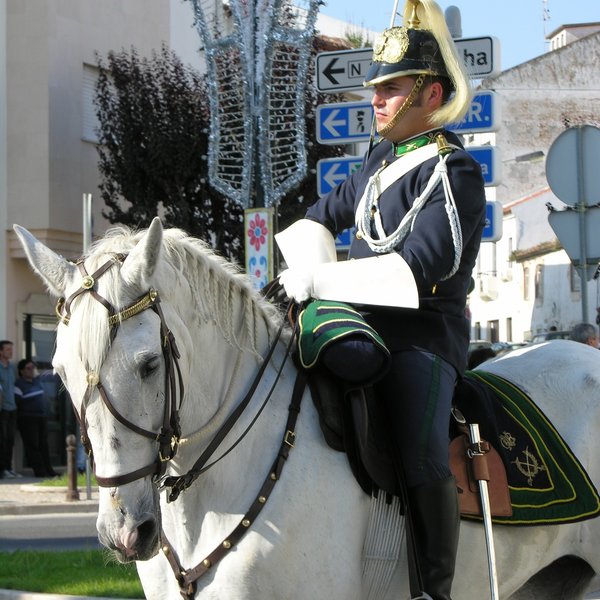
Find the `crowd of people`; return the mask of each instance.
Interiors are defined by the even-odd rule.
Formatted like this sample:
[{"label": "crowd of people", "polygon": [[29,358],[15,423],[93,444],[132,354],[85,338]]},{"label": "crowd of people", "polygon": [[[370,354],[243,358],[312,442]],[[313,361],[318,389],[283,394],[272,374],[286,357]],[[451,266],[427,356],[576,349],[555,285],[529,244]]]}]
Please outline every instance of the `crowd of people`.
[{"label": "crowd of people", "polygon": [[32,469],[35,477],[50,478],[59,476],[50,463],[50,452],[48,442],[48,417],[49,409],[47,396],[37,373],[34,361],[27,359],[21,359],[16,367],[12,361],[14,344],[8,340],[1,340],[0,346],[0,478],[5,479],[22,477],[13,467],[13,452],[17,430],[22,438],[26,465]]}]

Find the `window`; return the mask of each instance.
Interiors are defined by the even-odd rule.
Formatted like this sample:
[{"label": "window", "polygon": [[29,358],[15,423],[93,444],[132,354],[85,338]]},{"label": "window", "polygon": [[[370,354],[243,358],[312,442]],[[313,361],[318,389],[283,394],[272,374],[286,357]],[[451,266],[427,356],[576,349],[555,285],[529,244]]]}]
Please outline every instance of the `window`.
[{"label": "window", "polygon": [[523,267],[523,299],[527,301],[529,298],[529,267]]},{"label": "window", "polygon": [[541,304],[543,301],[543,265],[539,264],[540,265],[536,265],[535,274],[535,297],[536,303]]},{"label": "window", "polygon": [[570,292],[577,293],[581,292],[581,279],[579,274],[576,268],[575,268],[571,262],[569,270]]},{"label": "window", "polygon": [[499,320],[490,320],[488,322],[489,340],[494,343],[499,341]]},{"label": "window", "polygon": [[98,143],[98,136],[96,132],[99,127],[99,122],[96,115],[94,103],[95,91],[95,86],[98,79],[98,68],[84,64],[82,78],[82,138],[87,141]]},{"label": "window", "polygon": [[512,342],[513,333],[512,332],[512,317],[507,317],[506,322],[506,336],[505,341],[510,342]]}]

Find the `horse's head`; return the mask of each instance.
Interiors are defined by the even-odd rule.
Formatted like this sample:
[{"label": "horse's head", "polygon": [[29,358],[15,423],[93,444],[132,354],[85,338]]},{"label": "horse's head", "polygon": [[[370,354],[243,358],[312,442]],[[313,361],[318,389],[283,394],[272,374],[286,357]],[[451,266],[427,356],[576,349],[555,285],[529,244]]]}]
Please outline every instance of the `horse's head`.
[{"label": "horse's head", "polygon": [[[255,357],[264,352],[276,322],[274,309],[258,299],[247,279],[200,242],[177,230],[164,230],[156,218],[147,231],[135,234],[119,227],[94,244],[92,250],[77,263],[69,262],[45,246],[23,228],[14,226],[31,264],[56,299],[59,321],[53,366],[65,384],[79,418],[84,439],[93,455],[100,494],[98,529],[101,542],[116,552],[120,560],[145,560],[157,553],[161,515],[156,482],[163,474],[180,475],[189,470],[195,458],[177,449],[179,439],[205,446],[236,399],[237,386],[245,390],[246,378],[256,366]],[[253,358],[243,368],[235,357],[246,350]]]},{"label": "horse's head", "polygon": [[167,461],[175,454],[180,433],[178,410],[189,369],[185,359],[179,360],[179,346],[184,348],[190,343],[181,324],[185,315],[178,316],[166,302],[162,305],[158,284],[186,297],[190,291],[176,286],[174,275],[162,264],[163,228],[156,218],[146,233],[134,235],[124,230],[101,241],[84,260],[74,264],[57,255],[20,226],[15,227],[31,265],[44,281],[52,295],[58,297],[57,312],[60,320],[53,365],[69,392],[80,421],[83,439],[93,455],[97,479],[101,486],[98,528],[101,541],[116,552],[121,560],[148,559],[157,552],[160,513],[153,478],[163,474]]}]

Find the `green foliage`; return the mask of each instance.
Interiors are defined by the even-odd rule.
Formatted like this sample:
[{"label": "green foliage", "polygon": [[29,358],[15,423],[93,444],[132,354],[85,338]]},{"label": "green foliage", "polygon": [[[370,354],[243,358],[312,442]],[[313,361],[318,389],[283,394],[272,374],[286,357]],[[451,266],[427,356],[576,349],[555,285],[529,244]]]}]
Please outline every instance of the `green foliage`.
[{"label": "green foliage", "polygon": [[52,594],[63,594],[81,596],[123,598],[143,598],[144,594],[134,564],[122,565],[110,558],[107,551],[95,550],[59,552],[20,551],[0,553],[0,588]]},{"label": "green foliage", "polygon": [[[100,72],[96,90],[95,104],[99,123],[99,168],[101,175],[100,192],[106,208],[103,215],[112,223],[120,223],[134,228],[147,227],[154,216],[160,215],[167,226],[182,228],[192,235],[203,239],[229,259],[243,263],[243,210],[238,204],[209,188],[207,156],[208,152],[209,110],[206,78],[184,63],[164,45],[159,53],[153,53],[151,58],[140,58],[136,50],[109,53],[105,62],[97,56]],[[342,101],[343,96],[317,94],[314,83],[314,48],[306,89],[306,144],[308,172],[302,183],[283,198],[278,207],[277,226],[280,230],[303,215],[307,207],[317,199],[316,166],[319,159],[343,155],[343,146],[325,146],[317,143],[315,129],[315,111],[318,104]]]},{"label": "green foliage", "polygon": [[136,50],[108,53],[107,64],[98,56],[99,73],[95,101],[99,124],[99,168],[102,178],[99,190],[107,208],[103,215],[112,223],[121,223],[135,228],[148,226],[155,215],[161,215],[168,226],[181,228],[206,241],[227,257],[239,260],[241,254],[242,210],[237,204],[209,189],[207,163],[209,114],[205,79],[191,67],[184,65],[174,52],[164,45],[159,53],[154,52],[150,58],[140,58]]}]

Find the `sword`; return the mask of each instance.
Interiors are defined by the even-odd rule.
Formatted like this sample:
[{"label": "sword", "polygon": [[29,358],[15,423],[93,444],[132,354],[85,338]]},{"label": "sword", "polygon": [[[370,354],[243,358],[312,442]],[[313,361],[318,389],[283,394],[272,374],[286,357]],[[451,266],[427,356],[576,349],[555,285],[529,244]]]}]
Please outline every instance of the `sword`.
[{"label": "sword", "polygon": [[498,600],[499,596],[494,543],[493,538],[491,512],[488,488],[489,473],[487,471],[487,465],[484,459],[485,452],[481,449],[481,441],[478,424],[468,424],[471,445],[468,451],[468,455],[473,461],[473,470],[475,479],[478,481],[485,533],[488,562],[488,568],[490,583],[491,600]]}]

